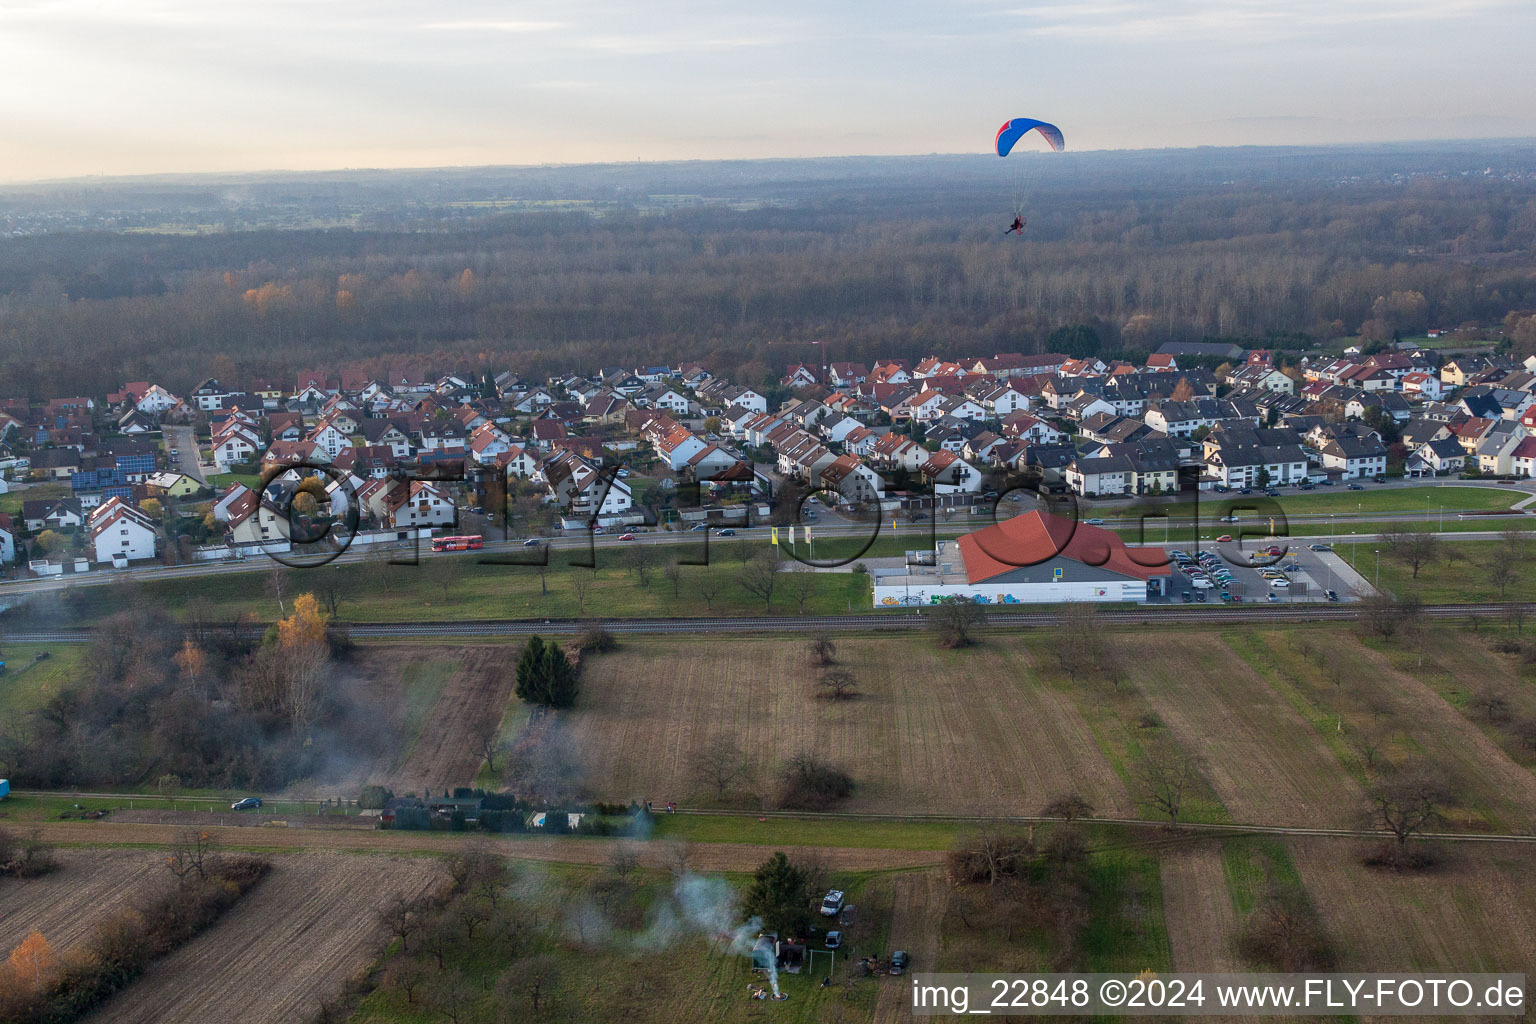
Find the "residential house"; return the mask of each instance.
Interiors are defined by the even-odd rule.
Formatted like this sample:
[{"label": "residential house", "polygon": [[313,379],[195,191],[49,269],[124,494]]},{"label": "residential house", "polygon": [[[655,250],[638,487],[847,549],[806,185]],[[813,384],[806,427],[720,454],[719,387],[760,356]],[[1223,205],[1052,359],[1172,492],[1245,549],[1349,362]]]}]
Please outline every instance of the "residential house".
[{"label": "residential house", "polygon": [[59,530],[80,527],[85,521],[85,513],[79,501],[72,497],[65,498],[30,500],[24,501],[22,507],[23,528],[33,533],[46,529]]},{"label": "residential house", "polygon": [[612,468],[602,473],[573,452],[560,452],[551,458],[543,468],[542,474],[553,498],[573,515],[580,517],[598,517],[618,515],[628,511],[633,505],[631,488]]},{"label": "residential house", "polygon": [[1428,472],[1438,475],[1460,472],[1464,469],[1467,454],[1455,438],[1447,435],[1421,442],[1412,454],[1421,461]]},{"label": "residential house", "polygon": [[110,497],[92,511],[89,523],[89,534],[93,547],[96,562],[130,561],[149,559],[155,557],[157,534],[155,521],[146,513],[121,497]]},{"label": "residential house", "polygon": [[920,469],[923,477],[935,494],[975,493],[981,490],[983,475],[978,469],[953,452],[942,450],[932,454]]},{"label": "residential house", "polygon": [[1320,460],[1324,468],[1340,471],[1344,480],[1359,479],[1385,474],[1387,450],[1378,438],[1343,435],[1330,440],[1319,450]]},{"label": "residential house", "polygon": [[457,510],[452,500],[433,481],[417,479],[409,481],[391,490],[385,501],[388,525],[395,529],[451,526],[457,522]]}]

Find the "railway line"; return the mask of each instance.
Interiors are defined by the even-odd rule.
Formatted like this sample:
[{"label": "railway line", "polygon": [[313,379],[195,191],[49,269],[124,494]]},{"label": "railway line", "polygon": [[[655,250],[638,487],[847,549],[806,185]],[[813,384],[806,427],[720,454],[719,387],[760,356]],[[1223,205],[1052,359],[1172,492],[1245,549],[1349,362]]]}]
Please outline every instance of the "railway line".
[{"label": "railway line", "polygon": [[[652,634],[665,635],[804,632],[808,630],[865,632],[923,629],[931,623],[931,615],[920,611],[809,616],[664,618],[473,620],[381,623],[338,622],[354,639],[455,638],[575,634],[597,625],[616,634]],[[1182,625],[1214,625],[1354,621],[1366,612],[1357,604],[1309,604],[1297,605],[1230,607],[1100,607],[1100,621],[1117,624]],[[1420,613],[1431,618],[1495,617],[1536,611],[1536,605],[1513,603],[1456,603],[1420,606]],[[1058,610],[984,613],[986,628],[1046,628],[1061,624],[1065,614]],[[89,628],[12,630],[0,633],[0,640],[15,643],[86,643],[95,635]],[[267,623],[251,625],[204,624],[199,628],[221,630],[236,628],[256,637],[265,632]]]}]

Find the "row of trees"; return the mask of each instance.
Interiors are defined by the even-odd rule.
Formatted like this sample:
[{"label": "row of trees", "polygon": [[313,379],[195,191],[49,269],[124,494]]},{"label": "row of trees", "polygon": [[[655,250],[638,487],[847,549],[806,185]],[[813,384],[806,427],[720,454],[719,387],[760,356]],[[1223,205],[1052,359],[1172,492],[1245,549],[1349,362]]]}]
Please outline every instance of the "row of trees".
[{"label": "row of trees", "polygon": [[[1426,183],[1409,194],[1387,182],[1343,191],[1328,177],[1279,189],[1218,184],[1161,188],[1142,176],[1133,191],[1079,179],[1032,215],[1030,245],[998,247],[980,193],[935,205],[906,191],[874,195],[854,213],[838,184],[813,185],[796,208],[737,213],[720,210],[652,217],[516,216],[462,224],[448,216],[396,231],[243,231],[238,238],[88,235],[16,238],[0,259],[0,378],[37,397],[109,391],[126,379],[157,378],[179,392],[204,377],[281,376],[316,364],[346,362],[379,376],[395,368],[541,371],[698,358],[751,384],[778,379],[786,340],[828,340],[839,360],[1045,349],[1147,350],[1164,341],[1295,333],[1381,337],[1474,320],[1496,324],[1508,315],[1519,344],[1536,344],[1536,287],[1515,262],[1466,260],[1474,252],[1527,252],[1536,224],[1536,204],[1525,185]],[[101,287],[110,266],[158,287]]]}]

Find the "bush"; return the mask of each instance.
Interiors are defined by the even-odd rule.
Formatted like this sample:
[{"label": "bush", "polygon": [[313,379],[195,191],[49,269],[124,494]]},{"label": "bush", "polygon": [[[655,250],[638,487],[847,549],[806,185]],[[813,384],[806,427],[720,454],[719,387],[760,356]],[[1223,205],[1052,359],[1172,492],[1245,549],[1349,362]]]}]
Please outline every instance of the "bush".
[{"label": "bush", "polygon": [[377,785],[365,785],[361,790],[358,799],[358,808],[363,809],[383,809],[394,796],[393,792],[385,787]]},{"label": "bush", "polygon": [[576,642],[577,649],[583,652],[605,653],[613,651],[618,646],[615,638],[611,632],[599,625],[594,624],[589,626],[581,633]]},{"label": "bush", "polygon": [[792,757],[780,766],[778,804],[783,809],[826,810],[852,794],[855,785],[850,775],[840,769],[823,761],[813,753],[805,752]]},{"label": "bush", "polygon": [[1256,965],[1270,970],[1287,973],[1326,971],[1334,966],[1336,958],[1320,921],[1302,892],[1294,889],[1271,887],[1238,932],[1238,948],[1243,957]]}]

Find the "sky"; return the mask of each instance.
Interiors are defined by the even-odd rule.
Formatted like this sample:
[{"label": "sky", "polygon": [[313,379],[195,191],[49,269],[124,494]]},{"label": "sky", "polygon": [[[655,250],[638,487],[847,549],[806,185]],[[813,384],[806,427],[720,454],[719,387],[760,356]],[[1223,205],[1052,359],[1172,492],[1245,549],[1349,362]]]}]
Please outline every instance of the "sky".
[{"label": "sky", "polygon": [[1536,136],[1536,4],[1529,0],[846,0],[751,2],[531,0],[527,2],[364,0],[0,0],[0,181],[152,173],[983,152],[1008,116],[1035,116],[1060,124],[1073,150]]}]

